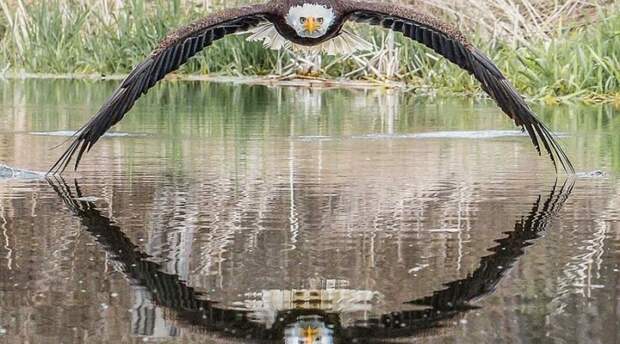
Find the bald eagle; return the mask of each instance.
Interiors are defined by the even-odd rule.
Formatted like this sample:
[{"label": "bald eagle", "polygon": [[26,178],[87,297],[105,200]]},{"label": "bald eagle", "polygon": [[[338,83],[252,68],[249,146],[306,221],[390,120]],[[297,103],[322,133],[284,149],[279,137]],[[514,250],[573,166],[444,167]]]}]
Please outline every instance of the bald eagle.
[{"label": "bald eagle", "polygon": [[139,63],[121,83],[93,117],[75,133],[73,142],[50,169],[49,174],[61,174],[75,156],[75,170],[84,153],[90,150],[104,133],[123,118],[140,96],[144,94],[167,74],[175,70],[193,56],[217,40],[234,33],[249,32],[251,40],[260,40],[270,47],[277,49],[290,45],[300,48],[319,49],[328,53],[352,51],[363,48],[364,41],[342,27],[347,21],[370,24],[395,31],[430,48],[453,63],[472,74],[481,84],[484,91],[489,94],[509,117],[528,134],[539,155],[545,150],[557,170],[558,162],[567,173],[575,173],[571,162],[551,133],[538,118],[494,63],[483,53],[471,44],[459,30],[413,8],[394,4],[347,0],[273,0],[263,4],[221,10],[168,34],[143,62]]}]

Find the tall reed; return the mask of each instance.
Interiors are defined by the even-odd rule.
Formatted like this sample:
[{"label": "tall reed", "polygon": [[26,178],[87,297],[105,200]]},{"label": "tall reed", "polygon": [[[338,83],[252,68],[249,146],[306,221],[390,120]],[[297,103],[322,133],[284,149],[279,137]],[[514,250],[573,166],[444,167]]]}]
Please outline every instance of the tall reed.
[{"label": "tall reed", "polygon": [[[483,1],[445,0],[419,0],[414,4],[422,10],[433,12],[456,24],[498,63],[520,90],[531,96],[556,101],[577,97],[593,101],[619,98],[620,17],[617,13],[620,8],[606,0],[586,2],[575,0],[501,0]],[[0,70],[25,71],[39,73],[126,73],[146,56],[154,45],[169,31],[201,17],[224,4],[223,0],[116,0],[46,1],[0,0],[2,15],[0,21]],[[356,29],[376,45],[373,51],[361,53],[354,58],[322,57],[323,76],[336,77],[404,80],[417,89],[432,87],[441,91],[475,93],[479,91],[479,86],[470,76],[427,49],[398,35],[390,35],[381,30],[361,26]],[[246,42],[242,36],[233,36],[218,42],[181,69],[179,73],[242,75],[260,75],[289,73],[295,70],[299,57],[295,51],[275,52],[264,48],[258,43]],[[226,1],[226,6],[233,6],[257,1]]]}]

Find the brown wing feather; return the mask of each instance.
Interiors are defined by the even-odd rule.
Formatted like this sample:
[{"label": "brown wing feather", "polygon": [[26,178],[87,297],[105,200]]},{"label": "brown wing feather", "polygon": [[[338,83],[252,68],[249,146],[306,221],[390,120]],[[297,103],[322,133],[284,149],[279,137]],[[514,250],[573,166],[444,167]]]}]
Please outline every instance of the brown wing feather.
[{"label": "brown wing feather", "polygon": [[137,65],[91,119],[75,134],[75,138],[68,148],[51,168],[48,173],[53,174],[62,173],[75,155],[75,168],[76,170],[84,153],[89,151],[92,147],[107,130],[121,120],[132,107],[137,99],[144,94],[167,74],[177,69],[190,58],[215,41],[231,33],[244,31],[266,20],[271,14],[272,10],[269,5],[256,5],[245,7],[220,11],[169,34],[149,56],[144,61]]},{"label": "brown wing feather", "polygon": [[487,56],[468,42],[460,31],[430,16],[418,12],[411,8],[393,4],[349,1],[346,10],[349,20],[382,26],[401,33],[407,37],[425,45],[457,65],[466,70],[481,82],[483,90],[492,97],[503,111],[528,133],[539,154],[541,154],[541,144],[549,156],[557,170],[557,161],[567,173],[574,173],[573,167],[569,159],[551,133],[528,106],[524,100],[496,66]]}]

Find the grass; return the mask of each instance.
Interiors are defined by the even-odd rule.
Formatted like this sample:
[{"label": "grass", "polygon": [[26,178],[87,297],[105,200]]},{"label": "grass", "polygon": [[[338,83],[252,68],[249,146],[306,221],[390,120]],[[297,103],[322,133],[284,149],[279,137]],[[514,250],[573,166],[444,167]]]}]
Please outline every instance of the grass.
[{"label": "grass", "polygon": [[[608,101],[620,104],[620,14],[603,19],[597,23],[567,31],[548,41],[541,41],[525,46],[513,47],[506,43],[484,44],[481,38],[476,39],[477,45],[487,52],[521,92],[535,98],[543,99],[551,104],[577,98],[591,102]],[[466,73],[460,71],[446,61],[415,47],[407,47],[402,54],[410,54],[404,61],[410,61],[403,67],[407,79],[418,80],[420,85],[433,85],[447,90],[466,93],[479,92],[478,84]]]},{"label": "grass", "polygon": [[[461,0],[423,0],[422,4],[429,11],[439,13],[459,23],[463,31],[477,31],[472,39],[483,51],[487,52],[523,94],[553,103],[576,99],[594,102],[606,101],[620,103],[620,17],[617,5],[600,4],[593,7],[577,7],[580,1],[521,0],[518,7],[512,0],[473,2],[476,6],[469,6]],[[46,1],[0,0],[2,11],[0,22],[0,70],[23,71],[34,73],[92,73],[111,74],[126,73],[146,56],[154,45],[169,31],[199,17],[222,3],[205,0],[128,0],[122,2],[111,0],[72,1],[50,0]],[[480,92],[479,84],[467,74],[427,49],[398,35],[391,36],[380,30],[360,26],[359,31],[376,44],[376,51],[360,55],[358,60],[329,57],[323,57],[321,75],[332,78],[373,79],[391,78],[408,82],[413,88],[435,89],[439,92],[476,94]],[[295,51],[275,52],[264,48],[258,43],[246,42],[242,36],[233,36],[218,42],[180,69],[179,74],[261,75],[290,73],[298,68]],[[390,43],[390,51],[402,57],[386,68],[384,63],[374,70],[369,67]],[[228,7],[244,1],[227,2]],[[596,18],[594,23],[583,18]]]}]

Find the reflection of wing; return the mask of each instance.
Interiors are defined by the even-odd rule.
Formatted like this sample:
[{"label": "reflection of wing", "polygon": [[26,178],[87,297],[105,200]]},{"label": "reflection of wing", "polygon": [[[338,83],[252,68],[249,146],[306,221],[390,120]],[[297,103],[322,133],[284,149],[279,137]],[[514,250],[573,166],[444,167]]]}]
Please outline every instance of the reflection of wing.
[{"label": "reflection of wing", "polygon": [[468,308],[467,303],[482,295],[493,292],[498,282],[524,252],[524,248],[531,245],[531,241],[539,237],[541,232],[546,229],[550,221],[557,212],[572,190],[572,184],[564,184],[557,193],[555,186],[545,202],[541,202],[541,197],[536,201],[527,217],[518,221],[515,225],[513,230],[507,233],[508,237],[497,240],[498,245],[489,250],[494,253],[482,258],[478,269],[466,279],[454,281],[447,284],[447,289],[434,292],[432,296],[421,299],[409,301],[413,304],[429,306],[439,310],[460,307]]},{"label": "reflection of wing", "polygon": [[270,5],[256,5],[235,9],[229,9],[217,12],[169,34],[147,58],[136,66],[102,106],[92,119],[85,124],[78,132],[75,139],[50,170],[50,173],[62,173],[76,153],[75,166],[76,170],[84,152],[90,150],[104,133],[123,118],[126,113],[130,110],[138,98],[144,94],[167,74],[177,69],[192,57],[211,44],[229,34],[244,31],[266,21],[269,14],[272,10]]},{"label": "reflection of wing", "polygon": [[85,229],[105,251],[118,265],[123,273],[133,282],[146,288],[157,305],[174,310],[178,320],[193,326],[197,326],[207,331],[226,332],[226,329],[236,329],[235,337],[256,336],[264,337],[265,327],[248,320],[246,312],[216,307],[213,302],[199,299],[201,295],[197,292],[178,276],[164,272],[161,265],[148,260],[149,256],[143,252],[127,238],[120,228],[98,210],[92,202],[75,200],[76,197],[81,198],[81,193],[76,180],[75,187],[78,195],[74,196],[70,189],[62,179],[49,180],[51,185],[64,202],[80,220]]},{"label": "reflection of wing", "polygon": [[126,237],[120,228],[98,210],[92,202],[75,200],[82,196],[76,181],[76,197],[62,179],[49,180],[51,185],[65,203],[81,221],[84,227],[119,266],[122,272],[133,282],[144,287],[158,305],[173,310],[177,320],[200,330],[217,332],[230,337],[281,341],[288,325],[305,316],[316,315],[333,328],[335,337],[347,343],[354,339],[408,337],[414,336],[422,331],[443,326],[443,322],[476,307],[469,303],[493,291],[506,272],[524,252],[525,248],[545,230],[572,191],[572,181],[565,183],[558,191],[555,186],[544,201],[539,196],[527,216],[516,222],[513,229],[506,233],[507,237],[496,241],[498,245],[490,249],[492,254],[482,258],[479,267],[467,278],[447,283],[445,289],[433,292],[431,296],[408,302],[429,307],[421,310],[391,312],[372,322],[344,328],[339,325],[339,314],[326,312],[318,309],[292,309],[279,312],[273,325],[269,329],[249,319],[248,312],[217,307],[215,303],[199,299],[201,295],[178,276],[164,272],[161,265],[148,260],[149,256],[143,252]]},{"label": "reflection of wing", "polygon": [[499,106],[515,123],[527,131],[534,145],[540,154],[542,145],[549,155],[555,165],[558,160],[562,167],[568,172],[575,173],[568,158],[551,133],[536,116],[512,85],[504,76],[495,64],[479,50],[470,44],[460,32],[454,28],[433,18],[405,6],[387,3],[360,1],[350,1],[348,11],[350,20],[373,25],[379,25],[400,33],[409,38],[425,45],[471,74],[481,83],[483,90],[493,98]]},{"label": "reflection of wing", "polygon": [[409,336],[422,329],[428,329],[442,326],[441,322],[454,317],[469,310],[477,308],[471,302],[494,291],[496,286],[505,274],[524,253],[524,248],[532,244],[532,240],[536,239],[545,231],[572,191],[574,180],[566,181],[558,190],[555,185],[545,200],[539,196],[527,216],[517,221],[511,231],[505,233],[507,237],[496,240],[498,245],[490,249],[492,254],[482,258],[478,268],[466,278],[446,283],[446,289],[433,292],[431,296],[413,300],[406,303],[430,307],[420,310],[393,312],[382,316],[372,331],[367,335],[379,338]]}]

